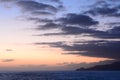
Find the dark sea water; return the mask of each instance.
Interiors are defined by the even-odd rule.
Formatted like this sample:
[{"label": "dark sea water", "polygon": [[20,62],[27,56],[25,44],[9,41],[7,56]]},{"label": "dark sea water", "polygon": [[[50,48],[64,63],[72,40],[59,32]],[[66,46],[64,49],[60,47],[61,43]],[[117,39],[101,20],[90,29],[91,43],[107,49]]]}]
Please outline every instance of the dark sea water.
[{"label": "dark sea water", "polygon": [[0,80],[120,80],[120,71],[43,71],[39,72],[3,72],[5,73],[1,72],[0,75]]}]

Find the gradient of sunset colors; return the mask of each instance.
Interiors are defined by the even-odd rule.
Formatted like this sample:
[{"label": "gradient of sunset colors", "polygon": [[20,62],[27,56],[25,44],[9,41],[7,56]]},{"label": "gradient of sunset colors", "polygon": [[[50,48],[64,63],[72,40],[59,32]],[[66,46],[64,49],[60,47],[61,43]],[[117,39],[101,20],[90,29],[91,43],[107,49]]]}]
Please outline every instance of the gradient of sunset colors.
[{"label": "gradient of sunset colors", "polygon": [[[41,19],[41,18],[55,20],[61,20],[57,18],[65,17],[65,15],[69,13],[85,14],[85,13],[91,5],[95,4],[98,0],[47,0],[0,0],[0,52],[0,71],[15,71],[20,70],[24,71],[25,70],[29,71],[38,70],[74,70],[80,67],[85,66],[89,67],[91,63],[103,62],[108,60],[116,59],[116,57],[102,56],[92,56],[79,54],[77,53],[79,50],[68,51],[68,50],[67,46],[63,45],[59,46],[52,43],[59,42],[63,42],[69,45],[71,45],[75,42],[77,43],[81,42],[98,40],[98,41],[102,40],[115,41],[119,41],[119,37],[113,40],[108,38],[97,37],[99,38],[88,36],[84,36],[84,33],[82,34],[73,33],[73,34],[66,31],[63,35],[59,34],[49,34],[52,33],[61,33],[63,29],[60,30],[57,28],[52,29],[48,27],[49,28],[41,28],[41,30],[37,29],[41,27],[37,26],[42,26],[46,23],[44,22],[37,22],[36,18]],[[84,22],[80,24],[77,24],[78,27],[78,25],[82,26],[87,25],[91,27],[92,30],[95,26],[99,27],[96,29],[102,31],[100,30],[106,31],[111,28],[107,27],[109,26],[104,24],[108,21],[112,23],[111,21],[114,20],[114,22],[120,19],[112,17],[110,21],[108,17],[103,19],[101,16],[92,16],[91,20],[92,19],[93,19],[91,24],[87,22],[87,23]],[[44,9],[43,9],[36,5],[36,3],[41,3],[47,5],[43,5],[46,10],[45,12]],[[44,12],[34,13],[35,10],[32,13],[32,9],[35,9],[36,9],[37,12],[39,8],[42,9],[40,10]],[[31,1],[31,3],[27,5],[23,2],[26,1]],[[68,22],[66,21],[67,26],[72,26],[70,25],[68,20]],[[31,4],[31,10],[30,9],[28,9]],[[37,6],[38,8],[33,8],[33,7]],[[61,26],[62,24],[58,25],[56,26]],[[74,56],[74,51],[76,54]],[[96,22],[99,21],[99,24]],[[107,0],[108,2],[111,0]],[[32,2],[34,3],[32,6]],[[91,16],[89,13],[87,14]],[[61,22],[57,22],[55,23],[59,23]],[[54,6],[55,8],[51,7]],[[77,25],[75,24],[71,25],[75,25]],[[112,3],[114,2],[109,2]]]}]

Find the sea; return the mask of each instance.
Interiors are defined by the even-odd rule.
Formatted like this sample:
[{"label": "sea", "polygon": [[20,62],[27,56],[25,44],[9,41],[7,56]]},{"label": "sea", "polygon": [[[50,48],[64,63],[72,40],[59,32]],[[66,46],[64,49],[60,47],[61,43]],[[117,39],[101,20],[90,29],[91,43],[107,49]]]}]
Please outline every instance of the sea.
[{"label": "sea", "polygon": [[33,71],[35,72],[31,71],[33,72],[0,72],[0,80],[120,80],[120,71]]}]

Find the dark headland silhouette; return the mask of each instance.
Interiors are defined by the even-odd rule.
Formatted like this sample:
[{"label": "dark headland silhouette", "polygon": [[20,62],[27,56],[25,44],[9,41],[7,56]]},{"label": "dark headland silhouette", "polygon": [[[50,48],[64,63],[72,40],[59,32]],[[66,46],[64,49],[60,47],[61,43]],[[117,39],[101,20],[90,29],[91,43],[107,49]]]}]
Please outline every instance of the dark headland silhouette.
[{"label": "dark headland silhouette", "polygon": [[80,68],[75,70],[78,71],[120,71],[120,62],[114,62],[114,63],[103,65],[97,65],[93,67],[87,68]]}]

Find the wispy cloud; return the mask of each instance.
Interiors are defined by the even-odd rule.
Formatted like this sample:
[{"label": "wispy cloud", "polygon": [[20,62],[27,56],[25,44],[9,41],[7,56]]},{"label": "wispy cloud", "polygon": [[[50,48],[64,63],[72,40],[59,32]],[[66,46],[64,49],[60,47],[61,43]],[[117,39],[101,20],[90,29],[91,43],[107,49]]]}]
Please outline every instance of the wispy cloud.
[{"label": "wispy cloud", "polygon": [[14,51],[11,49],[6,49],[7,53],[8,52]]},{"label": "wispy cloud", "polygon": [[12,59],[3,59],[0,61],[5,62],[12,62],[16,60]]}]

